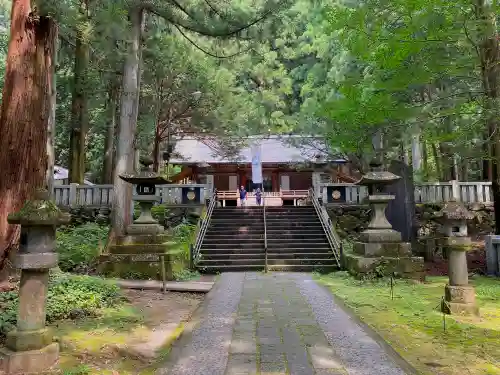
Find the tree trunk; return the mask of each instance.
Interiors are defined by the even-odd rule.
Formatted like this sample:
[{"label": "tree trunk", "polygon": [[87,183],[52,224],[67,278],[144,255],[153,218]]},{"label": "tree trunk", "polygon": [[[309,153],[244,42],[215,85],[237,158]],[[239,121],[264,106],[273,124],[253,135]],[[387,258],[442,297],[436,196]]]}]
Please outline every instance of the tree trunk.
[{"label": "tree trunk", "polygon": [[71,118],[72,125],[70,139],[69,168],[69,182],[74,183],[83,184],[84,180],[85,166],[85,143],[88,130],[88,100],[86,83],[89,60],[89,47],[81,30],[77,27],[75,53],[73,91],[72,97]]},{"label": "tree trunk", "polygon": [[423,170],[425,178],[429,179],[428,178],[429,176],[429,170],[428,155],[428,151],[427,142],[424,140],[422,143],[422,162]]},{"label": "tree trunk", "polygon": [[17,247],[20,227],[8,225],[7,220],[8,214],[20,209],[26,199],[30,199],[35,189],[45,185],[47,165],[47,140],[51,111],[51,98],[53,66],[52,61],[57,33],[57,26],[52,19],[43,15],[31,14],[30,0],[14,0],[12,4],[10,35],[6,65],[0,123],[0,167],[2,174],[0,181],[0,270],[4,267],[10,252]]},{"label": "tree trunk", "polygon": [[120,235],[124,233],[127,224],[130,223],[131,215],[131,207],[132,189],[131,185],[118,178],[121,174],[133,172],[135,147],[134,147],[138,113],[140,78],[140,60],[141,38],[143,26],[143,14],[142,9],[132,8],[129,12],[129,18],[131,23],[130,42],[129,50],[124,66],[120,114],[116,160],[116,165],[114,175],[114,200],[112,220],[113,231],[115,235]]},{"label": "tree trunk", "polygon": [[411,144],[412,160],[412,167],[414,176],[418,176],[418,178],[420,178],[419,174],[421,173],[422,165],[422,150],[420,136],[421,136],[419,128],[416,133],[412,136]]},{"label": "tree trunk", "polygon": [[56,110],[57,98],[56,73],[58,57],[57,54],[58,42],[57,29],[55,38],[52,60],[51,82],[50,105],[50,117],[48,122],[47,147],[48,166],[47,166],[45,186],[50,193],[50,195],[53,199],[54,191],[54,177],[55,155],[55,132]]},{"label": "tree trunk", "polygon": [[431,144],[433,157],[435,162],[436,170],[436,175],[439,181],[441,179],[442,175],[442,168],[441,159],[439,154],[437,145],[434,142]]},{"label": "tree trunk", "polygon": [[476,12],[477,17],[480,22],[479,30],[481,39],[479,46],[483,86],[485,94],[485,127],[488,132],[489,145],[492,181],[492,191],[494,207],[495,223],[495,234],[500,235],[500,153],[499,116],[498,100],[499,94],[499,78],[500,50],[498,38],[499,38],[496,21],[496,14],[491,3],[484,0],[476,0]]},{"label": "tree trunk", "polygon": [[117,77],[113,77],[109,91],[108,108],[109,114],[107,130],[105,141],[104,149],[103,182],[105,184],[113,184],[113,179],[114,151],[114,140],[116,128],[117,110],[119,91],[119,84],[117,81]]},{"label": "tree trunk", "polygon": [[157,130],[154,138],[153,157],[153,171],[157,173],[159,173],[160,166],[160,162],[159,158],[161,138],[157,133],[158,132]]}]

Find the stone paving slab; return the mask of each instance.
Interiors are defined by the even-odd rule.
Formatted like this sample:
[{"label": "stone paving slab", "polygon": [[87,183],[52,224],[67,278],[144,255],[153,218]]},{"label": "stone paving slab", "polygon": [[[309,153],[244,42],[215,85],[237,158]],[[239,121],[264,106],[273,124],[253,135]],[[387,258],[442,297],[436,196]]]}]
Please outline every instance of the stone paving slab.
[{"label": "stone paving slab", "polygon": [[221,276],[192,335],[171,357],[165,367],[157,372],[158,375],[339,375],[405,375],[404,371],[397,365],[378,343],[374,340],[342,310],[337,306],[329,292],[315,283],[308,274],[288,273],[228,273]]},{"label": "stone paving slab", "polygon": [[[180,292],[207,293],[213,288],[214,282],[194,281],[181,281],[179,282],[166,282],[165,287],[167,291]],[[163,282],[155,280],[126,280],[118,279],[117,284],[121,287],[127,289],[157,290],[163,290]]]}]

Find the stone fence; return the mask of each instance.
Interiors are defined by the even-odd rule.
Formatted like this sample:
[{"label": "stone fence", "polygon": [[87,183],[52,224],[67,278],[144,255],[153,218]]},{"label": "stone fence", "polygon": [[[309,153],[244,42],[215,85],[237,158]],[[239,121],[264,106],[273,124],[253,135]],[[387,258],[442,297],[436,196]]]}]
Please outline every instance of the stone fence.
[{"label": "stone fence", "polygon": [[[491,182],[469,182],[451,181],[447,182],[421,183],[414,185],[414,198],[416,204],[430,204],[448,202],[453,196],[457,200],[466,203],[477,203],[488,204],[492,203]],[[315,187],[317,196],[322,197],[324,202],[328,202],[327,195],[328,187],[341,187],[345,194],[345,203],[350,204],[362,204],[368,193],[366,186],[343,183],[323,183]]]},{"label": "stone fence", "polygon": [[[424,204],[442,203],[448,201],[453,197],[465,203],[473,203],[488,204],[492,203],[491,182],[469,182],[451,181],[447,182],[425,183],[415,184],[414,191],[415,204]],[[55,185],[54,190],[54,197],[58,206],[65,208],[87,207],[92,208],[111,207],[113,196],[113,185],[86,185],[71,184],[67,185]],[[327,202],[327,195],[328,187],[341,187],[345,193],[345,204],[361,205],[368,194],[366,187],[352,184],[340,183],[323,183],[315,187],[317,196],[323,197],[323,201]],[[182,187],[201,187],[202,200],[209,196],[211,187],[205,184],[173,184],[171,185],[162,185],[157,187],[156,193],[163,204],[179,204],[182,200]]]},{"label": "stone fence", "polygon": [[[62,208],[75,208],[79,207],[96,208],[107,207],[111,209],[113,197],[113,185],[88,185],[71,184],[67,185],[58,185],[54,186],[54,198],[58,206]],[[172,184],[170,185],[161,185],[157,186],[156,193],[162,204],[180,204],[182,201],[182,188],[187,187],[200,188],[201,201],[210,196],[209,189],[209,185],[201,184]],[[134,188],[134,195],[136,194]]]}]

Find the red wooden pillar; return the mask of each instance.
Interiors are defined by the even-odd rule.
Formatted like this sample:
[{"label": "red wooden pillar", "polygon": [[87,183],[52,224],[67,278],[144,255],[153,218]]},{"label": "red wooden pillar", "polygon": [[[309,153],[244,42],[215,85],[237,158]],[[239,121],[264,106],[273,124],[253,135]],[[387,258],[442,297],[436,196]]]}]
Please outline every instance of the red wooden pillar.
[{"label": "red wooden pillar", "polygon": [[277,171],[273,171],[271,175],[272,191],[274,191],[275,192],[280,190],[278,178],[278,173]]},{"label": "red wooden pillar", "polygon": [[246,172],[243,170],[242,170],[239,172],[240,176],[240,186],[245,186],[247,181],[246,180]]}]

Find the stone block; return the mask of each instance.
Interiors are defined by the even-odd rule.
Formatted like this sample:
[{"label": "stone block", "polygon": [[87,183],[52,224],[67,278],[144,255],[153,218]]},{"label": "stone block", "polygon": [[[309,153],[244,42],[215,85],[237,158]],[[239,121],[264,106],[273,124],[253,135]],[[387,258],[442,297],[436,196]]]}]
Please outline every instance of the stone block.
[{"label": "stone block", "polygon": [[117,236],[115,245],[125,245],[146,244],[161,244],[167,242],[172,239],[172,234],[161,234],[151,235],[133,235]]},{"label": "stone block", "polygon": [[39,374],[54,369],[59,359],[59,346],[56,342],[37,350],[22,351],[18,352],[0,348],[0,374],[2,370],[7,374],[12,375]]},{"label": "stone block", "polygon": [[381,256],[398,257],[406,257],[411,256],[411,243],[370,243],[354,242],[354,253],[368,257],[377,257]]},{"label": "stone block", "polygon": [[401,233],[391,229],[368,229],[361,233],[359,238],[360,242],[371,243],[397,243],[402,241]]},{"label": "stone block", "polygon": [[113,255],[122,255],[145,254],[164,254],[168,249],[168,244],[129,244],[125,245],[111,245],[109,248],[109,253]]},{"label": "stone block", "polygon": [[146,224],[138,223],[128,225],[126,230],[127,234],[132,235],[143,235],[148,234],[152,235],[163,234],[164,232],[164,228],[163,226],[159,224],[149,223]]},{"label": "stone block", "polygon": [[489,235],[485,237],[486,262],[487,274],[493,276],[500,276],[500,236],[493,235]]},{"label": "stone block", "polygon": [[16,268],[23,269],[49,269],[58,266],[58,254],[53,252],[48,252],[46,253],[19,253],[16,257],[14,263]]},{"label": "stone block", "polygon": [[15,330],[11,331],[7,334],[6,343],[7,348],[17,352],[22,351],[27,351],[39,349],[43,348],[47,346],[52,343],[53,337],[50,331],[46,329],[23,331]]},{"label": "stone block", "polygon": [[443,306],[443,312],[453,315],[470,315],[479,316],[479,309],[476,304],[475,293],[475,289],[471,286],[458,286],[446,285],[445,290],[445,303]]},{"label": "stone block", "polygon": [[[132,261],[133,257],[138,257],[137,253],[127,255],[101,255],[99,258],[98,273],[109,277],[126,278],[141,278],[146,279],[161,280],[161,262],[156,260],[152,261]],[[173,280],[172,264],[166,255],[165,260],[166,280]],[[154,254],[140,254],[143,256],[158,256]]]},{"label": "stone block", "polygon": [[399,277],[415,279],[424,279],[424,267],[423,258],[419,257],[403,257],[399,258],[395,257],[364,257],[356,254],[348,253],[344,253],[344,263],[348,271],[355,276],[362,277],[371,274],[375,274],[378,276],[388,276],[394,273]]},{"label": "stone block", "polygon": [[445,300],[448,302],[452,302],[466,304],[475,304],[476,300],[475,292],[474,287],[469,285],[465,286],[459,286],[445,285]]}]

